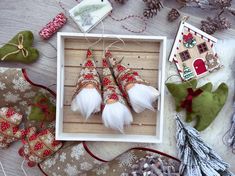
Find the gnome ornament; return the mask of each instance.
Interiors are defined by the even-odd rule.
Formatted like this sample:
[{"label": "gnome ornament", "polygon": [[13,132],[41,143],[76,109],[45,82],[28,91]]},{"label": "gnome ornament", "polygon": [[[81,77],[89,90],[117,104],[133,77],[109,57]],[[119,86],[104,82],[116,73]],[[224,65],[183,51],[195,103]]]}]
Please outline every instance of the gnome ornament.
[{"label": "gnome ornament", "polygon": [[101,110],[102,97],[101,96],[101,87],[99,75],[96,69],[96,67],[95,63],[93,59],[92,52],[89,48],[87,51],[87,58],[82,67],[82,69],[80,73],[80,76],[78,80],[76,90],[74,95],[73,96],[71,106],[72,111],[76,111],[80,112],[87,120],[91,115],[92,114],[98,112]]},{"label": "gnome ornament", "polygon": [[34,127],[30,127],[28,130],[26,137],[27,138],[23,141],[24,145],[19,150],[19,154],[27,160],[28,160],[28,165],[29,167],[33,167],[37,164],[43,161],[54,154],[56,152],[62,147],[62,143],[58,141],[55,140],[55,137],[53,133],[48,129],[44,130],[39,133],[36,132],[36,128]]},{"label": "gnome ornament", "polygon": [[19,114],[15,112],[13,108],[3,107],[0,110],[0,148],[6,148],[13,142],[14,142],[23,138],[25,134],[25,132],[24,130],[20,130],[18,127],[22,121],[22,115]]},{"label": "gnome ornament", "polygon": [[112,57],[112,55],[108,50],[106,53],[106,57],[109,58],[109,61],[113,68],[115,77],[118,84],[121,90],[125,96],[128,100],[134,111],[137,113],[143,112],[145,109],[149,109],[153,111],[155,111],[152,104],[156,101],[159,95],[159,92],[153,87],[149,86],[149,83],[148,83],[140,77],[138,73],[127,67],[121,63],[116,61],[116,59]]},{"label": "gnome ornament", "polygon": [[130,125],[130,124],[133,120],[132,114],[131,113],[124,99],[120,90],[116,83],[109,67],[106,59],[103,59],[103,77],[102,81],[103,89],[103,100],[104,108],[102,114],[102,118],[105,125],[105,126],[113,129],[118,130],[123,133],[124,124],[125,125]]}]

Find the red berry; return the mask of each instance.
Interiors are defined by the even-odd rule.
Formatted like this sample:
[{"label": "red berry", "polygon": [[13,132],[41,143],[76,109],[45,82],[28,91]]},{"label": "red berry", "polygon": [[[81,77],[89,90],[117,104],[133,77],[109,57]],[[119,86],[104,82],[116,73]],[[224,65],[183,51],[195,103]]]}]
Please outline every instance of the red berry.
[{"label": "red berry", "polygon": [[27,163],[29,167],[33,167],[36,166],[36,163],[32,161],[30,161]]},{"label": "red berry", "polygon": [[22,147],[18,150],[18,154],[22,157],[24,156],[24,148]]}]

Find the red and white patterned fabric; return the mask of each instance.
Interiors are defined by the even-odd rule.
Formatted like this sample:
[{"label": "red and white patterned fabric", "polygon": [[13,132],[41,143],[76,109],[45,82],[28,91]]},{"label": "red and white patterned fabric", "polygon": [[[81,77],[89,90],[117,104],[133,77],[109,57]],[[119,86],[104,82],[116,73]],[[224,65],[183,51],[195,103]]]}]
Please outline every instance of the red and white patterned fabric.
[{"label": "red and white patterned fabric", "polygon": [[127,94],[127,86],[130,84],[136,84],[134,83],[144,84],[148,85],[149,83],[142,79],[137,72],[127,67],[121,63],[118,63],[115,58],[114,58],[110,52],[111,51],[107,51],[105,55],[106,57],[109,61],[113,68],[114,74],[117,82],[119,86],[119,87],[123,93],[126,99],[127,97],[128,99]]},{"label": "red and white patterned fabric", "polygon": [[18,113],[17,114],[13,108],[6,107],[2,107],[0,110],[0,148],[7,148],[10,144],[11,143],[16,141],[20,139],[25,136],[25,131],[18,128],[22,120],[22,115]]},{"label": "red and white patterned fabric", "polygon": [[119,87],[117,85],[109,67],[106,59],[103,59],[103,76],[102,80],[103,90],[103,97],[104,105],[109,104],[108,100],[111,100],[115,102],[119,101],[121,103],[125,105],[126,105],[126,103],[120,90],[119,91]]},{"label": "red and white patterned fabric", "polygon": [[99,75],[96,69],[96,65],[92,55],[92,52],[89,48],[87,51],[87,58],[85,62],[83,63],[81,73],[80,71],[80,76],[78,80],[76,90],[73,96],[73,99],[81,90],[81,89],[85,87],[90,84],[94,85],[94,86],[100,94],[101,92],[101,85]]},{"label": "red and white patterned fabric", "polygon": [[23,141],[24,144],[22,148],[20,148],[19,153],[22,157],[25,157],[28,161],[28,166],[32,167],[41,162],[52,155],[56,152],[62,147],[62,143],[58,141],[55,140],[55,137],[53,133],[48,129],[42,131],[38,133],[36,132],[36,128],[34,127],[32,127],[28,129],[26,137]]}]

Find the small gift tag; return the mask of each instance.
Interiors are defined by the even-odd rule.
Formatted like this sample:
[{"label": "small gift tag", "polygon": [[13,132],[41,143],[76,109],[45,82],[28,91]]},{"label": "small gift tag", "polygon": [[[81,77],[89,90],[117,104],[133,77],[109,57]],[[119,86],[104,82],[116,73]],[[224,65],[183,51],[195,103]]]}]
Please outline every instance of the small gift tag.
[{"label": "small gift tag", "polygon": [[108,0],[83,0],[83,1],[69,11],[71,17],[79,27],[80,28],[82,32],[88,32],[94,27],[102,20],[107,16],[112,9],[112,7]]}]

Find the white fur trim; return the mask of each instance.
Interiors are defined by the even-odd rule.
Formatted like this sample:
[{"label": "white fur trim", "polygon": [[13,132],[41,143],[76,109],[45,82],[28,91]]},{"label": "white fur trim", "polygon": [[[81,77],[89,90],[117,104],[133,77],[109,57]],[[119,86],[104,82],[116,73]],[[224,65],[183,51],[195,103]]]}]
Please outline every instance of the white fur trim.
[{"label": "white fur trim", "polygon": [[154,88],[153,87],[142,84],[135,84],[129,91],[128,89],[128,94],[130,101],[130,103],[135,112],[139,113],[145,110],[145,109],[149,109],[153,111],[155,111],[155,110],[152,105],[153,102],[156,101],[159,95],[159,91]]},{"label": "white fur trim", "polygon": [[118,130],[123,133],[124,124],[125,125],[130,125],[130,124],[133,120],[132,114],[131,113],[129,109],[123,104],[119,102],[115,102],[117,103],[107,104],[105,106],[102,114],[102,118],[105,126],[113,129]]},{"label": "white fur trim", "polygon": [[102,101],[101,95],[99,93],[95,88],[83,88],[73,100],[71,104],[71,110],[76,112],[76,111],[80,112],[87,120],[91,115],[93,113],[95,113],[100,111],[100,109]]}]

